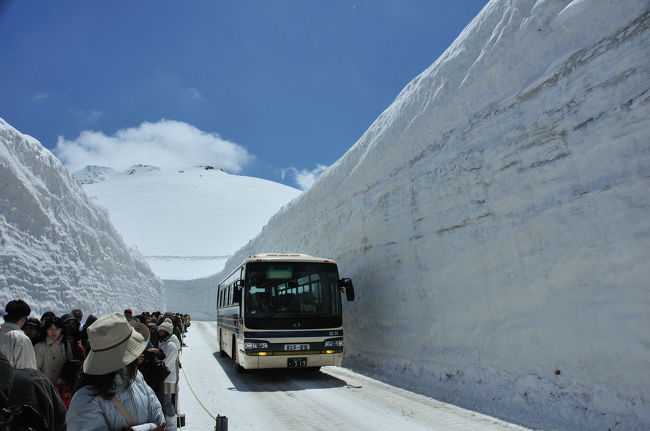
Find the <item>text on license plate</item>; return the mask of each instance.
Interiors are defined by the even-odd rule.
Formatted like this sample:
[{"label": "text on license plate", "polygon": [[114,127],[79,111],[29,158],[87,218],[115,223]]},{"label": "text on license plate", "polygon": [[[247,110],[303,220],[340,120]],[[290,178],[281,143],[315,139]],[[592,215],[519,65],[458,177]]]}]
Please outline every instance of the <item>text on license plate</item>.
[{"label": "text on license plate", "polygon": [[307,358],[288,358],[288,360],[287,364],[288,368],[302,368],[307,367]]},{"label": "text on license plate", "polygon": [[287,351],[302,351],[311,349],[309,344],[285,344],[284,346],[284,350]]}]

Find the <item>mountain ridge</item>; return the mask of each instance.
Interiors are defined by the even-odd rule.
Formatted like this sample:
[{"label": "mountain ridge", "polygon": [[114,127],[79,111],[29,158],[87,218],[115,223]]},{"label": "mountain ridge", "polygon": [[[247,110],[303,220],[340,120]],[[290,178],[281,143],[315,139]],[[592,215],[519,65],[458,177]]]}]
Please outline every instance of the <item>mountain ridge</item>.
[{"label": "mountain ridge", "polygon": [[121,172],[109,167],[88,166],[74,173],[86,192],[107,209],[113,222],[130,246],[136,247],[157,274],[164,279],[189,279],[203,277],[220,271],[226,259],[242,244],[257,234],[272,215],[301,192],[288,186],[262,179],[231,174],[207,164],[188,167],[162,167],[144,164],[136,164]]}]

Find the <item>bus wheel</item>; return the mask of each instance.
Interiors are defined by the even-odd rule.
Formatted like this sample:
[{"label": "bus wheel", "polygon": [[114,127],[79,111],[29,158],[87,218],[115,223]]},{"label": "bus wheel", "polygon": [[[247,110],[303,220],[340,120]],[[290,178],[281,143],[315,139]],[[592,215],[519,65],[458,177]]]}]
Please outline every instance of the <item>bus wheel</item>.
[{"label": "bus wheel", "polygon": [[232,346],[232,357],[235,371],[238,373],[242,374],[246,371],[237,361],[238,358],[237,345],[235,337],[233,335]]},{"label": "bus wheel", "polygon": [[227,354],[224,348],[223,341],[223,335],[221,329],[219,332],[219,344],[220,352],[219,350],[220,357],[226,357],[227,355]]}]

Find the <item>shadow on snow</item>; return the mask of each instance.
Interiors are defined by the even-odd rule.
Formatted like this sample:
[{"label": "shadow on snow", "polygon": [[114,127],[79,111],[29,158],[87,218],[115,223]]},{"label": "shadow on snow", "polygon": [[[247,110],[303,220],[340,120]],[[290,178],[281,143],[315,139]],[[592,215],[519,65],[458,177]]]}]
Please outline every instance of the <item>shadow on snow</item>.
[{"label": "shadow on snow", "polygon": [[221,357],[218,351],[212,354],[223,369],[234,386],[227,389],[243,392],[278,392],[297,391],[313,389],[328,389],[346,387],[350,386],[345,381],[323,372],[306,369],[267,369],[247,370],[243,373],[239,373],[235,368],[233,361],[230,357]]}]

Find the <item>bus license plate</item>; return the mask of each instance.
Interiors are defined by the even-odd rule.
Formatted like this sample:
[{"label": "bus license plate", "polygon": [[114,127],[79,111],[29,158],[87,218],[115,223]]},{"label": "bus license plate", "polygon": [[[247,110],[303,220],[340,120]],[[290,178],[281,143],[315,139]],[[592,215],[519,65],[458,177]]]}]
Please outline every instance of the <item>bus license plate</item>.
[{"label": "bus license plate", "polygon": [[288,368],[302,368],[307,367],[307,358],[288,358],[288,365],[287,363]]},{"label": "bus license plate", "polygon": [[284,350],[287,351],[300,351],[309,350],[310,346],[309,344],[285,344],[284,346]]}]

